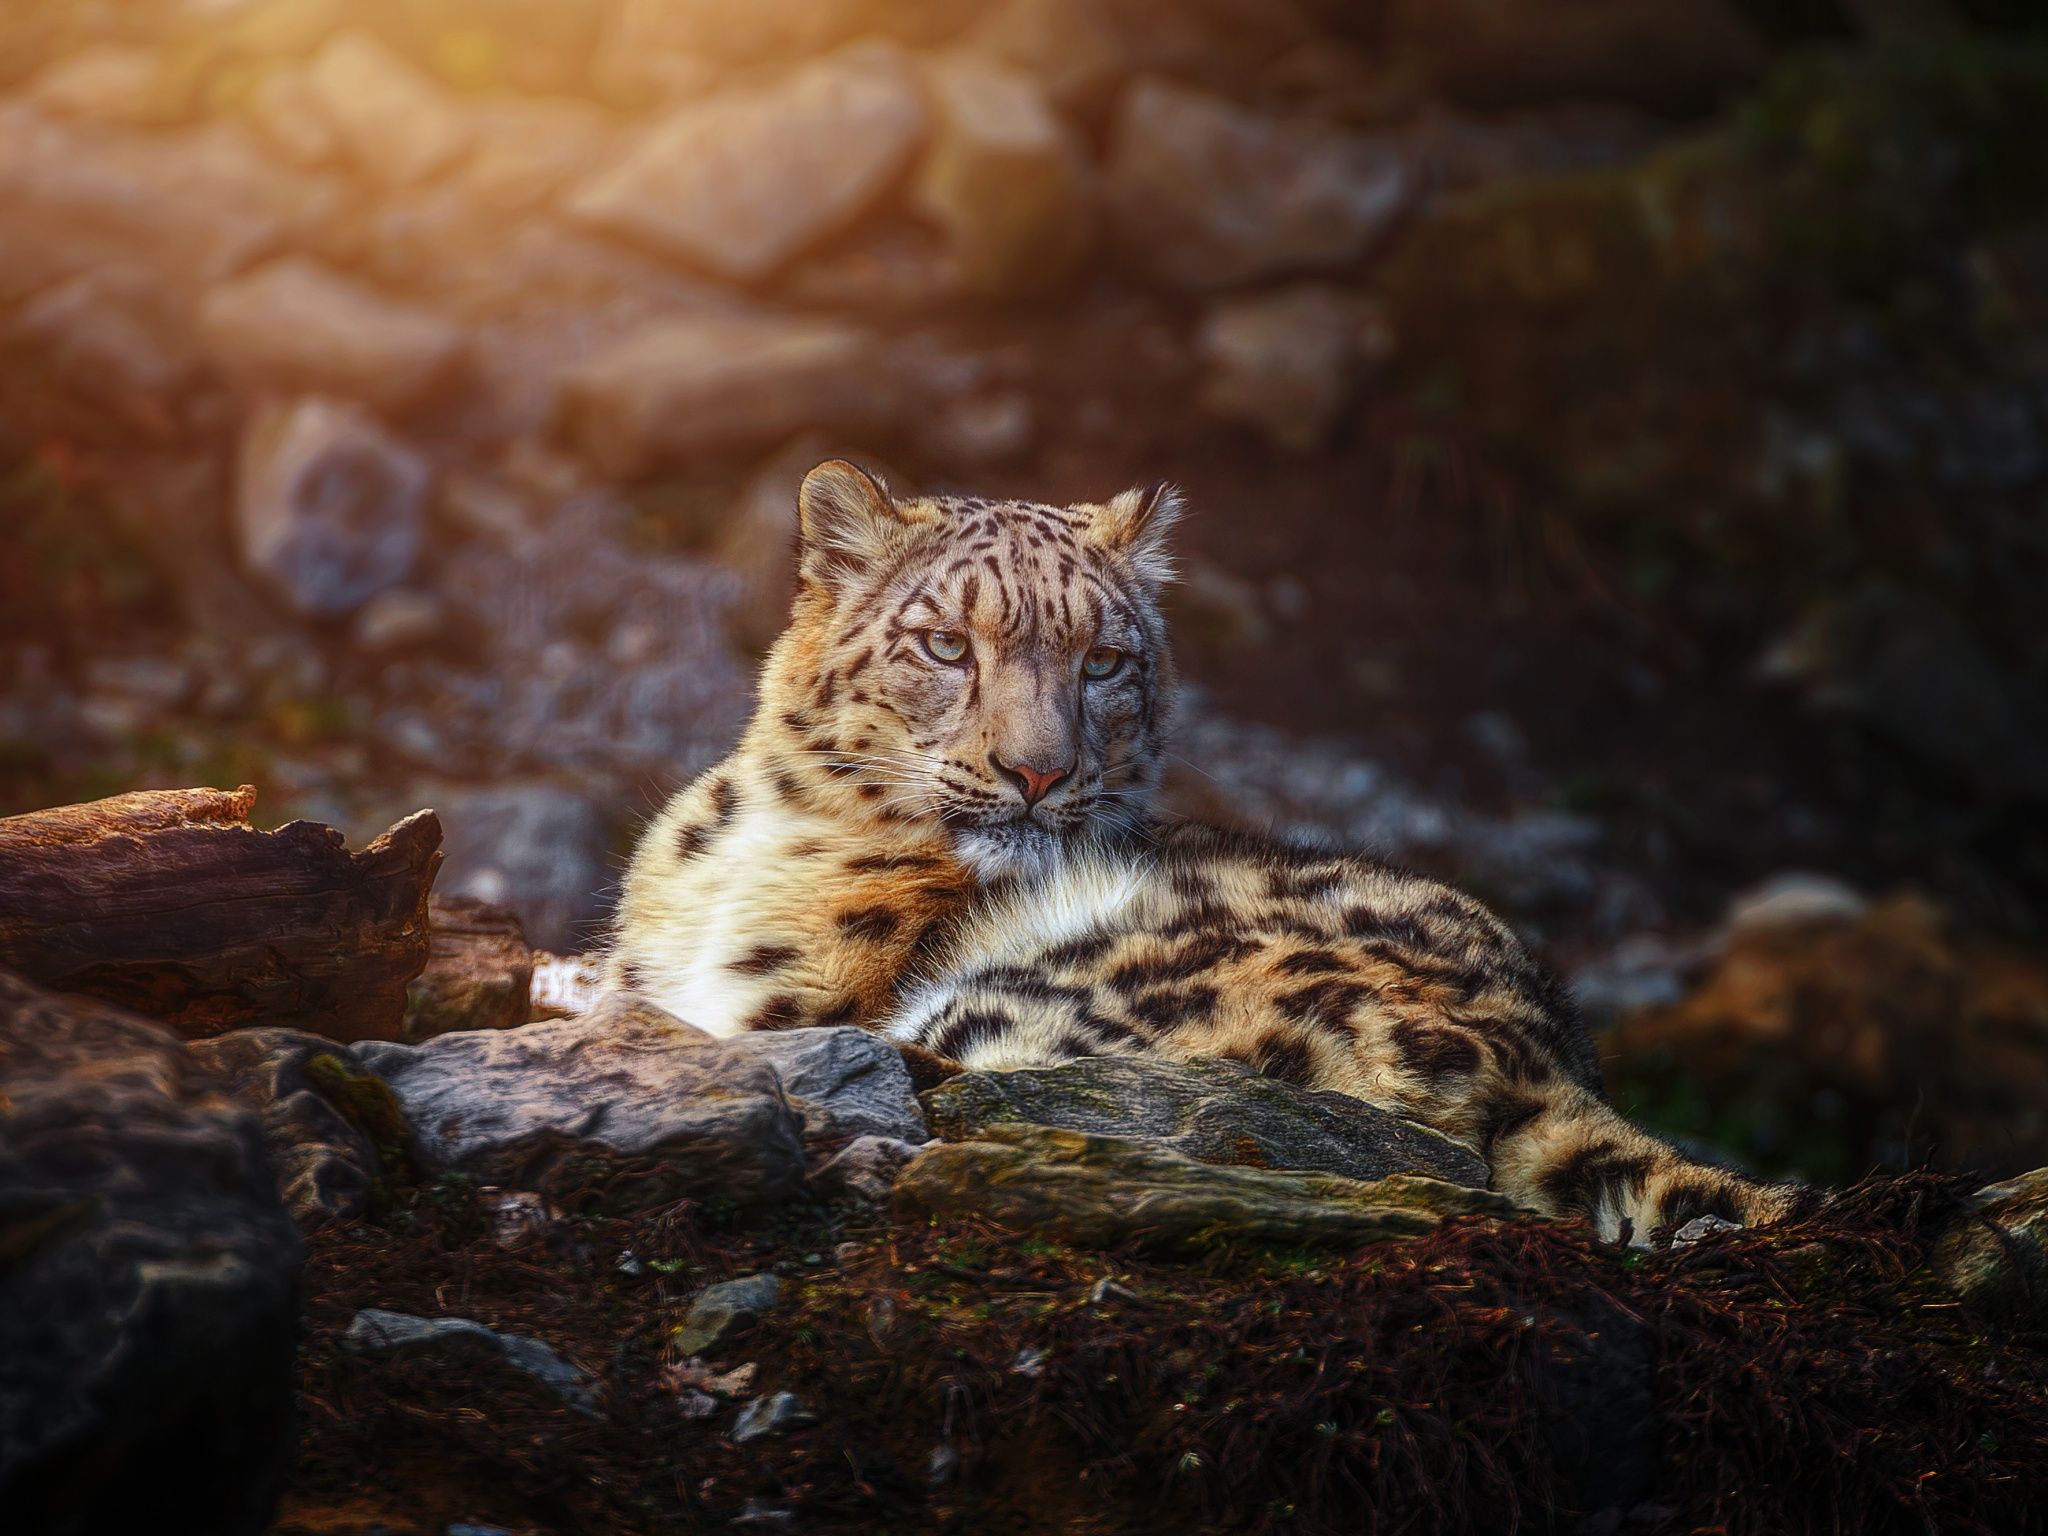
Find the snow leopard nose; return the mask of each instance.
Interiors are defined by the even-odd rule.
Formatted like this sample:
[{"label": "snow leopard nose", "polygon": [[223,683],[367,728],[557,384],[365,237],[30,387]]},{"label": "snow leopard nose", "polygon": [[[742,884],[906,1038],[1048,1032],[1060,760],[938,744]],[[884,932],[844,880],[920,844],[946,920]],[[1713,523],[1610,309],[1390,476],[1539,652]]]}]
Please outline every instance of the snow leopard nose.
[{"label": "snow leopard nose", "polygon": [[1043,770],[1023,764],[1008,764],[992,751],[989,761],[1000,776],[1016,785],[1022,794],[1027,807],[1035,805],[1045,798],[1055,785],[1072,771],[1072,764],[1048,770]]}]

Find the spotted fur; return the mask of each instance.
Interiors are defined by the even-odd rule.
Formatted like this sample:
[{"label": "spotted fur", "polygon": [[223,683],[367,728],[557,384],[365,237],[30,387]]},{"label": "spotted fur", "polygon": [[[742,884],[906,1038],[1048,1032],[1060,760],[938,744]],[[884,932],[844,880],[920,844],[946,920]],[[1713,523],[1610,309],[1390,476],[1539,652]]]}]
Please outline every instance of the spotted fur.
[{"label": "spotted fur", "polygon": [[[756,716],[733,757],[678,796],[644,837],[627,881],[611,975],[712,1031],[855,1023],[970,1067],[1001,1070],[1103,1053],[1227,1059],[1307,1087],[1341,1091],[1415,1117],[1468,1144],[1490,1163],[1497,1187],[1540,1211],[1587,1216],[1607,1235],[1638,1237],[1704,1213],[1752,1223],[1785,1214],[1797,1194],[1693,1162],[1624,1121],[1602,1098],[1595,1054],[1566,993],[1495,916],[1455,890],[1360,857],[1151,820],[1174,678],[1158,602],[1177,497],[1159,489],[1074,508],[969,499],[897,500],[865,473],[835,461],[811,473],[801,494],[801,588],[790,627],[767,659]],[[1005,764],[1068,766],[1042,799]],[[1113,676],[1089,678],[1083,660],[1107,647],[1122,658]]]}]

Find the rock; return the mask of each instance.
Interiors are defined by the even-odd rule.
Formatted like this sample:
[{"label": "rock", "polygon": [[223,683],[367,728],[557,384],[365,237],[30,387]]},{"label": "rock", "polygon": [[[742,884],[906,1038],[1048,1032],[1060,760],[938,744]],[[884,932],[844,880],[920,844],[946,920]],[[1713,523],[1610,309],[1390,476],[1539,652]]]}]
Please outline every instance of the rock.
[{"label": "rock", "polygon": [[805,0],[799,4],[733,4],[728,0],[626,0],[614,25],[620,45],[645,53],[673,53],[728,65],[810,57],[860,37],[882,36],[919,44],[939,41],[956,31],[975,11],[975,0]]},{"label": "rock", "polygon": [[1932,1253],[1934,1272],[1961,1297],[1995,1319],[2020,1327],[2039,1328],[2048,1323],[2048,1169],[2039,1169],[1979,1190]]},{"label": "rock", "polygon": [[604,475],[632,479],[663,463],[768,449],[802,430],[855,434],[884,425],[898,415],[897,390],[878,341],[864,328],[829,318],[756,312],[687,314],[653,324],[570,370],[563,378],[560,407],[565,431]]},{"label": "rock", "polygon": [[488,1186],[477,1191],[491,1215],[492,1241],[501,1248],[515,1248],[552,1230],[561,1217],[561,1212],[542,1196],[532,1191],[502,1191]]},{"label": "rock", "polygon": [[1062,285],[1079,267],[1093,244],[1094,216],[1086,157],[1075,134],[1062,122],[1030,75],[955,56],[934,62],[926,74],[935,119],[931,140],[912,186],[912,206],[946,234],[967,286],[978,293],[1000,298],[1048,291]]},{"label": "rock", "polygon": [[1322,1173],[1215,1166],[1133,1140],[1012,1123],[982,1130],[975,1141],[929,1147],[899,1175],[893,1205],[902,1217],[980,1218],[1082,1247],[1138,1246],[1154,1252],[1188,1251],[1231,1244],[1342,1246],[1430,1231],[1446,1216],[1521,1214],[1512,1201],[1501,1195],[1406,1174],[1368,1182]]},{"label": "rock", "polygon": [[448,828],[448,862],[438,886],[446,895],[472,898],[511,909],[535,942],[551,949],[571,948],[604,913],[611,837],[605,812],[590,794],[548,781],[511,779],[485,785],[431,789]]},{"label": "rock", "polygon": [[1440,89],[1468,105],[1495,109],[1591,99],[1625,103],[1680,117],[1710,111],[1757,78],[1765,61],[1763,46],[1737,6],[1724,0],[1667,0],[1647,7],[1632,0],[1575,0],[1567,9],[1537,0],[1402,0],[1391,8],[1388,42],[1417,56]]},{"label": "rock", "polygon": [[38,106],[53,113],[132,125],[146,124],[164,114],[163,74],[160,55],[152,49],[116,43],[94,45],[50,64],[30,81],[26,93]]},{"label": "rock", "polygon": [[470,128],[460,109],[441,88],[369,34],[353,32],[334,38],[307,66],[308,91],[334,127],[350,159],[365,173],[387,184],[404,186],[423,182],[448,169],[469,147]]},{"label": "rock", "polygon": [[357,1070],[344,1050],[325,1038],[290,1028],[242,1029],[189,1045],[192,1054],[227,1081],[236,1099],[258,1115],[281,1197],[299,1223],[355,1218],[367,1211],[390,1165],[404,1166],[406,1126],[395,1100],[379,1081]]},{"label": "rock", "polygon": [[903,1057],[896,1047],[868,1030],[852,1027],[743,1032],[723,1039],[722,1048],[732,1060],[762,1064],[774,1070],[802,1116],[806,1140],[817,1141],[872,1135],[922,1143],[927,1137],[925,1119]]},{"label": "rock", "polygon": [[429,898],[430,956],[426,967],[409,987],[403,1038],[409,1043],[456,1031],[513,1028],[529,1022],[534,959],[517,916],[509,911],[474,897],[436,893]]},{"label": "rock", "polygon": [[440,637],[446,627],[447,605],[437,594],[416,589],[392,588],[372,596],[357,612],[350,627],[352,639],[358,648],[374,654],[417,649]]},{"label": "rock", "polygon": [[1759,885],[1738,893],[1729,901],[1725,924],[1731,933],[1758,933],[1770,930],[1801,928],[1815,925],[1854,924],[1869,910],[1869,900],[1846,882],[1824,875],[1793,871],[1774,876]]},{"label": "rock", "polygon": [[1156,77],[1135,82],[1122,97],[1112,128],[1107,170],[1109,206],[1131,259],[1171,283],[1193,289],[1228,287],[1260,278],[1341,270],[1357,262],[1405,209],[1416,191],[1407,164],[1391,147],[1370,138],[1251,112],[1228,100]]},{"label": "rock", "polygon": [[592,104],[569,97],[527,98],[486,101],[468,109],[475,147],[460,176],[460,187],[469,198],[492,208],[518,211],[535,210],[592,169],[602,157],[613,130],[610,119]]},{"label": "rock", "polygon": [[1201,387],[1201,404],[1220,419],[1253,427],[1281,450],[1306,454],[1324,445],[1343,414],[1357,370],[1360,314],[1340,291],[1320,286],[1302,286],[1215,304],[1203,316],[1195,344],[1205,372]]},{"label": "rock", "polygon": [[933,1132],[949,1141],[974,1140],[997,1126],[1020,1123],[1133,1139],[1207,1163],[1280,1170],[1313,1170],[1365,1181],[1408,1173],[1484,1189],[1489,1171],[1476,1155],[1444,1135],[1343,1094],[1305,1090],[1226,1062],[1175,1063],[1133,1056],[1087,1058],[1050,1067],[962,1074],[922,1095]]},{"label": "rock", "polygon": [[133,1529],[183,1536],[252,1536],[266,1529],[290,1454],[301,1246],[277,1195],[256,1122],[172,1036],[116,1008],[43,992],[3,971],[0,975],[0,1376],[0,1503],[11,1529],[66,1536]]},{"label": "rock", "polygon": [[963,40],[963,49],[1033,76],[1063,107],[1091,110],[1106,98],[1129,70],[1129,53],[1116,23],[1096,0],[1000,0],[987,8]]},{"label": "rock", "polygon": [[815,1417],[792,1392],[780,1391],[748,1402],[736,1420],[730,1436],[735,1443],[744,1444],[817,1422]]},{"label": "rock", "polygon": [[142,251],[159,279],[198,282],[217,280],[280,248],[318,242],[339,210],[339,188],[332,180],[276,164],[243,128],[229,122],[146,134],[117,132],[89,123],[52,120],[23,105],[0,103],[0,207],[7,208],[8,238],[0,243],[0,303],[11,303],[62,279],[109,262],[134,262]]},{"label": "rock", "polygon": [[248,388],[336,394],[388,410],[418,401],[446,377],[461,359],[465,347],[459,328],[430,310],[391,299],[303,256],[278,259],[216,288],[204,300],[199,311],[199,334],[221,372]]},{"label": "rock", "polygon": [[603,1418],[601,1391],[597,1379],[539,1340],[523,1335],[499,1332],[473,1320],[459,1317],[430,1318],[368,1307],[355,1314],[342,1338],[343,1347],[362,1354],[384,1356],[429,1351],[498,1358],[550,1390],[574,1411],[588,1418]]},{"label": "rock", "polygon": [[801,1122],[771,1068],[728,1056],[710,1037],[636,998],[615,993],[582,1018],[502,1030],[445,1035],[417,1045],[360,1046],[356,1060],[389,1084],[404,1108],[423,1158],[436,1168],[461,1170],[500,1184],[552,1193],[555,1179],[580,1186],[586,1162],[645,1164],[655,1176],[633,1184],[633,1198],[651,1203],[686,1196],[714,1198],[745,1208],[787,1198],[800,1188],[803,1176]]},{"label": "rock", "polygon": [[240,451],[235,520],[242,562],[265,579],[298,612],[313,619],[343,616],[410,573],[422,540],[425,502],[433,475],[427,462],[354,404],[314,396],[261,407],[246,426]]},{"label": "rock", "polygon": [[12,331],[33,345],[62,384],[114,407],[143,430],[161,438],[174,434],[177,407],[199,362],[178,305],[155,274],[137,263],[111,263],[92,268],[36,294],[13,319]]},{"label": "rock", "polygon": [[334,165],[342,155],[342,137],[302,70],[287,68],[266,73],[252,88],[247,104],[250,122],[267,143],[292,164],[311,170]]},{"label": "rock", "polygon": [[674,1348],[684,1356],[704,1355],[755,1323],[775,1307],[781,1282],[772,1273],[746,1276],[708,1286],[695,1297],[683,1325],[673,1333]]},{"label": "rock", "polygon": [[926,133],[926,112],[913,68],[899,49],[871,44],[854,47],[811,63],[766,86],[733,90],[684,106],[651,127],[619,163],[573,192],[566,207],[578,218],[659,248],[728,279],[758,282],[817,241],[846,227],[881,196],[906,168]]},{"label": "rock", "polygon": [[810,1176],[811,1189],[823,1198],[841,1200],[861,1205],[879,1205],[885,1203],[902,1168],[920,1153],[922,1145],[883,1136],[865,1135],[854,1138],[813,1170]]}]

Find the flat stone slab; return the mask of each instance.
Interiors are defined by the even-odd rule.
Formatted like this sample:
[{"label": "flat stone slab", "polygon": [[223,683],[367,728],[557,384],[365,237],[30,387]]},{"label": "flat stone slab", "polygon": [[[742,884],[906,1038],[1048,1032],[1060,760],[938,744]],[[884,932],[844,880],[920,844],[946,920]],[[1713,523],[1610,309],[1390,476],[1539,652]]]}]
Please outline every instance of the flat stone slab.
[{"label": "flat stone slab", "polygon": [[475,1320],[458,1317],[426,1317],[372,1308],[358,1312],[342,1337],[343,1346],[363,1354],[396,1355],[417,1351],[470,1350],[487,1357],[495,1356],[547,1388],[575,1412],[591,1418],[603,1417],[599,1380],[543,1342],[526,1335],[498,1332]]},{"label": "flat stone slab", "polygon": [[1478,1189],[1489,1184],[1489,1169],[1470,1149],[1436,1131],[1344,1094],[1306,1090],[1225,1062],[1176,1063],[1139,1057],[1099,1057],[1042,1068],[966,1073],[928,1091],[922,1098],[933,1133],[949,1141],[969,1141],[994,1124],[1019,1122],[1135,1139],[1206,1163],[1317,1171],[1370,1180],[1408,1172]]},{"label": "flat stone slab", "polygon": [[357,1060],[391,1087],[411,1124],[419,1155],[433,1167],[464,1171],[512,1188],[546,1189],[580,1160],[645,1160],[661,1166],[663,1196],[685,1194],[749,1207],[797,1193],[804,1175],[803,1122],[772,1066],[723,1050],[710,1036],[635,998],[614,993],[584,1016],[514,1029],[447,1034],[417,1045],[375,1044],[358,1049]]},{"label": "flat stone slab", "polygon": [[1498,1194],[1404,1173],[1369,1182],[1327,1174],[1212,1165],[1132,1140],[1040,1126],[988,1126],[977,1141],[929,1147],[899,1175],[892,1198],[902,1217],[985,1217],[1011,1229],[1039,1233],[1083,1248],[1131,1246],[1172,1253],[1235,1244],[1344,1247],[1427,1232],[1452,1215],[1525,1215],[1512,1201]]},{"label": "flat stone slab", "polygon": [[921,1144],[928,1136],[924,1114],[901,1052],[878,1036],[858,1028],[840,1027],[742,1033],[719,1040],[716,1047],[733,1061],[771,1066],[803,1117],[805,1138],[812,1141],[878,1136]]}]

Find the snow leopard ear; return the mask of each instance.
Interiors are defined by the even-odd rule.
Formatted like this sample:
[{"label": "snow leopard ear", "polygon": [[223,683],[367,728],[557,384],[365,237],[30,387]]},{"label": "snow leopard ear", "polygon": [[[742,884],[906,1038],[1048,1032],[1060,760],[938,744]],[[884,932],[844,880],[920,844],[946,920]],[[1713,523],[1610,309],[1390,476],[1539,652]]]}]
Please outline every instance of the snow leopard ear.
[{"label": "snow leopard ear", "polygon": [[821,463],[806,474],[798,494],[800,574],[805,581],[831,590],[881,562],[892,551],[911,520],[897,504],[881,478],[845,460],[835,459]]},{"label": "snow leopard ear", "polygon": [[1185,500],[1178,488],[1163,480],[1147,488],[1134,488],[1121,493],[1097,512],[1092,531],[1097,542],[1112,552],[1122,555],[1142,578],[1158,586],[1173,580],[1174,570],[1170,531],[1185,513]]}]

